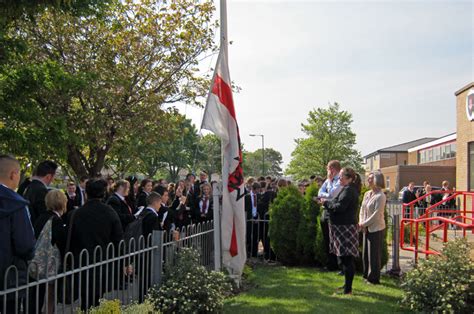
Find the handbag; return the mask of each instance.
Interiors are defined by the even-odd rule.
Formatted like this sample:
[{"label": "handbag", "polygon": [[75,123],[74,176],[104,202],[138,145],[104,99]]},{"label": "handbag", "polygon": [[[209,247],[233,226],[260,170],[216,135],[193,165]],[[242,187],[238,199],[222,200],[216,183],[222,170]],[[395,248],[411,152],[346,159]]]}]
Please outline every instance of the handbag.
[{"label": "handbag", "polygon": [[29,276],[35,279],[44,279],[56,275],[58,271],[61,261],[61,257],[60,252],[56,245],[51,245],[52,235],[52,224],[53,216],[46,222],[40,234],[36,243],[35,249],[35,253],[33,258],[30,262],[29,271]]}]

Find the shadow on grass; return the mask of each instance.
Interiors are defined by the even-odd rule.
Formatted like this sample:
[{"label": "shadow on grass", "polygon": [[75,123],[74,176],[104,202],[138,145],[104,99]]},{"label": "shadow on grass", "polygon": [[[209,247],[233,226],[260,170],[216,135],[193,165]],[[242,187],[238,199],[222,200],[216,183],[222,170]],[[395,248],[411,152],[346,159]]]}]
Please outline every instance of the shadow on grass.
[{"label": "shadow on grass", "polygon": [[247,292],[228,300],[225,307],[224,312],[229,313],[324,313],[332,314],[345,312],[350,313],[384,313],[403,312],[398,303],[401,298],[401,292],[395,280],[384,279],[382,285],[374,286],[366,285],[358,275],[354,282],[353,296],[334,295],[335,289],[343,284],[344,278],[334,273],[322,272],[313,268],[293,268],[260,266],[255,269],[254,283],[255,287]]}]

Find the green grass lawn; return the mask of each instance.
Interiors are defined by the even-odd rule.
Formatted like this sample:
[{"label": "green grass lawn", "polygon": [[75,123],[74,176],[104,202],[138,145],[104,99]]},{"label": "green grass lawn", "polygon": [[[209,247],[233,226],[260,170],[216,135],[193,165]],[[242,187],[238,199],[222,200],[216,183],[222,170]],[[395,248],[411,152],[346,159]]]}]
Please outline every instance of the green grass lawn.
[{"label": "green grass lawn", "polygon": [[374,286],[365,284],[360,274],[355,276],[352,296],[340,295],[334,295],[336,288],[343,285],[344,277],[338,275],[334,272],[323,272],[316,268],[293,268],[281,266],[257,266],[249,277],[249,281],[253,287],[247,291],[227,300],[224,309],[224,313],[325,313],[329,314],[344,313],[381,313],[408,312],[400,308],[399,301],[402,296],[402,292],[398,286],[398,280],[383,277],[380,285]]}]

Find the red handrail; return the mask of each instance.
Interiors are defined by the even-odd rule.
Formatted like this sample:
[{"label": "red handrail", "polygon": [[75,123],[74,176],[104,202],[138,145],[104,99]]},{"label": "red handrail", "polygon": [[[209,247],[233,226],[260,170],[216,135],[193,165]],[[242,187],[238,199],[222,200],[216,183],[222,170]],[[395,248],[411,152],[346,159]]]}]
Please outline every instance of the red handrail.
[{"label": "red handrail", "polygon": [[[445,191],[437,190],[426,194],[409,203],[405,203],[402,207],[403,213],[403,217],[400,223],[400,248],[404,250],[415,252],[415,264],[417,261],[419,253],[424,253],[426,256],[434,254],[439,255],[439,252],[430,249],[430,235],[435,231],[443,228],[443,243],[448,241],[448,234],[447,230],[449,225],[454,225],[460,227],[463,231],[463,237],[466,237],[466,231],[471,230],[474,235],[474,192],[458,191]],[[429,195],[440,194],[444,194],[449,192],[451,195],[445,199],[427,207],[424,214],[418,217],[414,218],[414,206]],[[463,208],[454,210],[452,209],[440,209],[437,207],[457,198],[459,196],[463,196]],[[424,250],[418,247],[419,239],[419,227],[420,223],[426,227],[426,237]],[[410,246],[405,246],[404,240],[405,232],[404,228],[406,223],[410,225]],[[471,196],[473,210],[467,211],[467,196]],[[440,216],[432,217],[436,213],[448,213],[455,216],[449,218]],[[431,221],[439,221],[440,223],[437,227],[431,228]],[[407,213],[406,210],[409,207],[408,217],[405,217]],[[467,217],[468,213],[472,213],[472,217]],[[415,232],[412,231],[415,226]],[[413,238],[413,232],[415,236]],[[469,221],[472,223],[467,223]]]}]

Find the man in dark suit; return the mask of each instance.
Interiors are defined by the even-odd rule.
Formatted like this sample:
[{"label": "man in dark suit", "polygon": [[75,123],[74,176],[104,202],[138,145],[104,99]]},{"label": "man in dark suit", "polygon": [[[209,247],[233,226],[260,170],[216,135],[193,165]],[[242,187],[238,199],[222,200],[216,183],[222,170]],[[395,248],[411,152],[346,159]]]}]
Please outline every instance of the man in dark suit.
[{"label": "man in dark suit", "polygon": [[[403,192],[402,197],[402,203],[407,204],[417,199],[417,192],[419,196],[419,192],[414,190],[415,183],[413,182],[409,182],[407,189]],[[406,210],[405,215],[408,217],[410,214],[410,207],[406,207]]]},{"label": "man in dark suit", "polygon": [[258,193],[260,189],[260,185],[258,182],[254,182],[251,187],[250,191],[245,197],[245,208],[247,219],[247,230],[246,234],[247,240],[247,248],[248,254],[252,257],[257,257],[258,250],[259,234],[259,222],[254,220],[260,219],[259,204],[259,199],[260,197]]},{"label": "man in dark suit", "polygon": [[[143,234],[146,244],[150,234],[152,234],[153,230],[162,230],[159,214],[162,204],[162,199],[161,195],[156,192],[150,192],[146,199],[146,206],[141,211],[138,215],[138,219],[142,219],[142,226]],[[136,262],[137,267],[136,274],[138,279],[139,295],[139,302],[143,302],[145,293],[151,285],[151,280],[150,274],[148,268],[143,269],[142,264],[142,259],[145,259],[147,264],[151,265],[151,255],[145,256],[138,256],[138,260]]]},{"label": "man in dark suit", "polygon": [[274,260],[275,256],[273,251],[270,246],[270,239],[268,235],[269,227],[269,222],[270,218],[269,209],[270,205],[273,201],[277,194],[271,189],[271,186],[267,186],[267,182],[260,182],[260,194],[259,213],[261,218],[266,221],[260,223],[260,232],[264,249],[264,258],[268,260]]},{"label": "man in dark suit", "polygon": [[[123,238],[123,229],[118,215],[111,207],[102,203],[107,187],[107,182],[102,179],[90,179],[86,185],[86,192],[89,199],[84,206],[76,210],[70,221],[70,251],[73,253],[76,267],[79,267],[80,253],[84,248],[88,251],[89,260],[87,260],[86,255],[82,253],[82,264],[94,262],[94,250],[98,245],[103,253],[97,257],[105,260],[108,253],[110,259],[112,252],[106,250],[109,243],[113,244],[116,252],[113,252],[117,257],[119,243]],[[85,311],[91,306],[97,306],[104,293],[106,285],[106,272],[95,272],[96,277],[94,281],[94,271],[89,272],[89,286],[83,284],[81,291],[81,309]],[[86,272],[83,272],[82,282],[86,282]],[[109,272],[108,276],[109,282],[113,274]],[[107,286],[112,289],[110,281]],[[91,288],[95,281],[95,289]],[[88,303],[86,303],[86,295],[88,298]]]},{"label": "man in dark suit", "polygon": [[48,187],[54,179],[58,165],[50,160],[46,160],[38,164],[34,172],[35,174],[32,179],[32,181],[27,188],[24,194],[25,199],[27,199],[30,203],[29,208],[30,214],[30,218],[33,225],[38,217],[43,213],[47,211],[45,203],[45,197],[48,191]]},{"label": "man in dark suit", "polygon": [[66,193],[67,201],[67,213],[70,215],[73,210],[78,208],[81,206],[79,197],[76,193],[77,189],[76,184],[73,182],[69,182],[67,185],[65,195]]},{"label": "man in dark suit", "polygon": [[135,219],[132,208],[128,205],[125,199],[129,192],[129,188],[130,184],[127,180],[118,180],[115,184],[115,190],[111,197],[107,200],[106,204],[112,207],[117,213],[121,221],[123,230],[126,230],[127,225]]},{"label": "man in dark suit", "polygon": [[197,221],[198,217],[195,216],[199,194],[199,190],[196,186],[196,178],[194,174],[193,173],[189,173],[186,177],[186,184],[187,188],[186,195],[186,205],[190,210],[192,223],[195,223]]},{"label": "man in dark suit", "polygon": [[79,181],[79,185],[77,185],[76,190],[76,194],[78,206],[83,206],[85,203],[87,199],[86,191],[85,190],[87,182],[90,179],[86,176],[81,176]]}]

